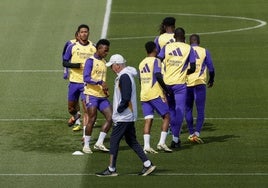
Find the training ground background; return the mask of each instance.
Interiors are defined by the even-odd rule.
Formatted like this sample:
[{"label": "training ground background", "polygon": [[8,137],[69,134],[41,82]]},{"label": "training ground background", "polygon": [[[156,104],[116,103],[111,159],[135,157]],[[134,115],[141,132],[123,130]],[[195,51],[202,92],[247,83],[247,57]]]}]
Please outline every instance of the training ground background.
[{"label": "training ground background", "polygon": [[[139,0],[134,1],[118,0],[110,1],[74,0],[1,0],[0,23],[0,81],[1,85],[0,108],[0,187],[132,187],[257,187],[267,187],[268,163],[267,139],[268,109],[268,63],[268,32],[266,23],[268,19],[268,2],[264,0],[225,0],[190,0],[186,1],[176,0],[157,1],[149,0],[145,1]],[[111,41],[111,47],[107,60],[113,53],[121,53],[127,60],[128,64],[137,68],[140,61],[146,56],[144,44],[158,35],[158,27],[162,19],[167,16],[173,16],[177,19],[176,26],[184,27],[188,38],[191,33],[201,34],[201,44],[211,52],[216,71],[215,84],[213,88],[207,90],[206,119],[202,134],[205,144],[194,145],[187,142],[188,133],[184,123],[181,137],[182,141],[182,148],[170,154],[164,153],[148,156],[157,167],[156,172],[149,177],[140,177],[136,175],[142,168],[141,162],[123,141],[120,146],[117,170],[121,176],[114,178],[99,178],[94,175],[108,166],[108,154],[97,152],[91,155],[72,156],[73,151],[81,150],[81,132],[73,133],[66,123],[69,117],[67,110],[67,81],[62,79],[62,69],[61,54],[64,43],[73,38],[76,27],[82,23],[88,24],[91,28],[90,39],[95,42],[104,37]],[[158,116],[153,125],[151,144],[154,148],[159,140],[161,122]],[[138,139],[143,144],[142,132],[143,124],[141,110],[139,104],[139,119],[136,124]],[[103,117],[99,114],[93,137],[93,143],[96,141]],[[112,94],[114,74],[108,70],[108,83]],[[109,133],[104,145],[109,145]],[[167,145],[171,140],[171,136],[167,137]],[[107,2],[112,4],[106,7]]]}]

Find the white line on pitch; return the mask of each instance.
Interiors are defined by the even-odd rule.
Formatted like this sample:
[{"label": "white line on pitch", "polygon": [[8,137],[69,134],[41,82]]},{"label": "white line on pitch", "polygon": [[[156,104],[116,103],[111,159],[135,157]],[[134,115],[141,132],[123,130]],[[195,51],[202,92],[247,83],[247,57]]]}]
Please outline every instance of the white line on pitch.
[{"label": "white line on pitch", "polygon": [[105,13],[104,18],[103,25],[102,29],[101,38],[106,38],[108,29],[110,16],[112,3],[112,0],[107,0]]},{"label": "white line on pitch", "polygon": [[[265,26],[268,23],[264,21],[257,19],[244,17],[228,16],[214,15],[200,14],[174,13],[155,12],[112,12],[112,14],[125,14],[148,15],[168,15],[166,14],[173,15],[185,16],[200,17],[207,17],[218,18],[233,19],[244,20],[253,21],[258,23],[260,24],[251,27],[247,27],[243,28],[233,29],[218,31],[205,32],[201,33],[202,32],[196,32],[197,34],[202,35],[217,34],[226,33],[243,31],[255,29]],[[110,38],[110,40],[127,40],[136,39],[149,38],[153,38],[156,36],[141,36],[139,37],[126,37]]]},{"label": "white line on pitch", "polygon": [[[155,173],[152,175],[159,176],[267,176],[268,174],[268,173]],[[94,173],[84,174],[45,174],[39,173],[41,174],[0,174],[0,176],[95,176],[95,174]],[[138,174],[120,174],[123,175],[129,175],[133,176]]]}]

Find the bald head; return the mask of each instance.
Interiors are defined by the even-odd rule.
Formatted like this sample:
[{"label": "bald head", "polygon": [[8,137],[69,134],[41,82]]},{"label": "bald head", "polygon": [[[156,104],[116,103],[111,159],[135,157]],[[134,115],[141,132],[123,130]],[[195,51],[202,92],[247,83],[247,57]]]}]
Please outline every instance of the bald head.
[{"label": "bald head", "polygon": [[191,46],[192,44],[196,44],[199,45],[200,43],[200,39],[199,35],[195,34],[192,34],[189,39],[190,41]]},{"label": "bald head", "polygon": [[174,34],[174,38],[177,40],[175,41],[181,42],[185,42],[185,30],[183,28],[179,27],[175,29]]}]

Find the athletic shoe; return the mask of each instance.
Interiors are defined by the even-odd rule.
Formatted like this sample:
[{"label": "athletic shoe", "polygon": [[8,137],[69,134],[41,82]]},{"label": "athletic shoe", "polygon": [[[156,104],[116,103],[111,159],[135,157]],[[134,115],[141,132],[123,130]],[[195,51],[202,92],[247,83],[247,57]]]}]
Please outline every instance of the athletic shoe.
[{"label": "athletic shoe", "polygon": [[159,153],[152,148],[144,148],[144,153],[146,154],[148,153],[155,154]]},{"label": "athletic shoe", "polygon": [[152,164],[148,167],[143,166],[143,168],[141,172],[140,174],[139,172],[139,175],[144,176],[146,176],[152,173],[156,168],[157,167],[152,165],[154,164]]},{"label": "athletic shoe", "polygon": [[201,144],[205,142],[199,137],[194,134],[192,136],[191,134],[188,138],[189,141],[195,143]]},{"label": "athletic shoe", "polygon": [[158,144],[157,147],[158,150],[162,150],[166,152],[171,152],[173,151],[169,148],[168,147],[166,144]]},{"label": "athletic shoe", "polygon": [[181,142],[180,139],[178,143],[177,143],[173,141],[171,142],[171,146],[169,147],[174,148],[180,148],[181,146]]},{"label": "athletic shoe", "polygon": [[68,122],[68,126],[70,127],[74,125],[77,119],[79,119],[81,116],[81,114],[77,113],[76,115],[71,117]]},{"label": "athletic shoe", "polygon": [[109,152],[109,148],[108,150],[103,144],[98,145],[96,144],[94,145],[94,149],[106,152]]},{"label": "athletic shoe", "polygon": [[83,147],[83,152],[88,154],[92,154],[93,153],[90,148],[91,147]]},{"label": "athletic shoe", "polygon": [[72,130],[75,131],[79,131],[83,129],[80,125],[75,125]]},{"label": "athletic shoe", "polygon": [[96,173],[96,176],[101,177],[117,176],[118,176],[118,173],[115,171],[110,171],[108,167],[107,169],[106,169],[102,172]]}]

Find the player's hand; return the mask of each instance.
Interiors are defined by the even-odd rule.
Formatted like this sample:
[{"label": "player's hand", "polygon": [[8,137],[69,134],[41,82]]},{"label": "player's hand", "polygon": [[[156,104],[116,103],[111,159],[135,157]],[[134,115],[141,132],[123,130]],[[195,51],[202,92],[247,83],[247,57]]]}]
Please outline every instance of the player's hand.
[{"label": "player's hand", "polygon": [[109,96],[109,91],[107,90],[109,90],[107,85],[106,82],[102,82],[102,87],[103,91],[108,98]]},{"label": "player's hand", "polygon": [[209,88],[213,87],[213,82],[211,82],[209,81],[207,85],[208,85],[208,89]]}]

